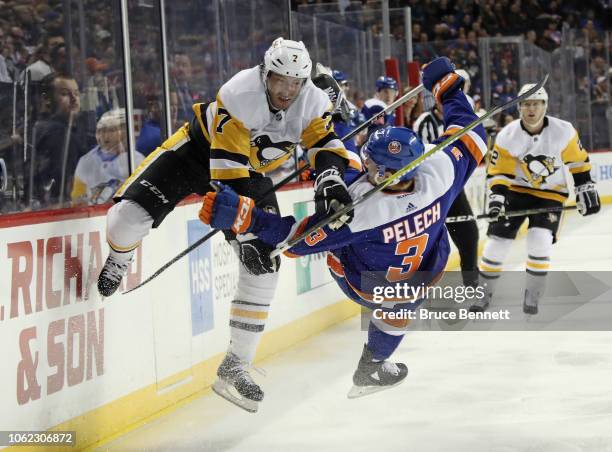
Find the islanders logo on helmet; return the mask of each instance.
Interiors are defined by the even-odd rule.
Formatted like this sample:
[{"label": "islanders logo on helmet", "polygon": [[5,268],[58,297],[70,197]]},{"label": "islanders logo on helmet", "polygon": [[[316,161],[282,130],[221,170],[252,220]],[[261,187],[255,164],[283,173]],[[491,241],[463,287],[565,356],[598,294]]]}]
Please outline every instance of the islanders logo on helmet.
[{"label": "islanders logo on helmet", "polygon": [[389,142],[388,147],[388,151],[393,154],[398,154],[401,150],[402,146],[400,142],[396,140],[392,140],[394,141]]},{"label": "islanders logo on helmet", "polygon": [[[424,145],[415,132],[410,129],[403,127],[387,127],[377,131],[371,135],[363,148],[363,152],[364,156],[376,164],[379,174],[384,174],[385,170],[391,170],[395,171],[405,167],[424,154]],[[414,176],[415,168],[400,177],[400,181],[408,180]]]}]

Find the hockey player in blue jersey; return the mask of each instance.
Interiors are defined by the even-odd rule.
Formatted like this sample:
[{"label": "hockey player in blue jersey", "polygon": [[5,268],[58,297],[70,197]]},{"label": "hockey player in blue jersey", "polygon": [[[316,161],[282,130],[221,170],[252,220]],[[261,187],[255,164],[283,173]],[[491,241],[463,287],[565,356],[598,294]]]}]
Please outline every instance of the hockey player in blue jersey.
[{"label": "hockey player in blue jersey", "polygon": [[[356,107],[349,102],[345,95],[345,91],[336,78],[338,71],[333,70],[332,75],[324,72],[317,74],[312,80],[315,85],[327,94],[333,106],[332,115],[332,120],[337,137],[343,137],[349,134],[353,129],[351,126],[351,120],[356,109]],[[356,159],[358,154],[355,137],[343,141],[347,151],[354,153]],[[345,75],[341,73],[343,79],[346,81]]]},{"label": "hockey player in blue jersey", "polygon": [[[394,102],[398,94],[398,86],[397,82],[394,78],[387,76],[380,76],[376,81],[376,92],[374,97],[366,100],[362,109],[362,112],[367,120],[384,109],[389,105]],[[375,121],[368,129],[368,135],[369,135],[379,128],[386,126],[391,126],[395,124],[395,114],[391,113]]]},{"label": "hockey player in blue jersey", "polygon": [[[414,310],[422,300],[392,299],[381,305],[364,275],[383,275],[379,283],[389,287],[401,282],[415,285],[434,283],[441,274],[447,262],[450,249],[444,221],[450,206],[487,150],[483,126],[477,126],[453,144],[434,154],[415,169],[405,174],[391,186],[355,207],[354,218],[349,225],[331,224],[317,230],[286,252],[289,257],[328,251],[328,266],[333,277],[348,297],[378,313],[370,321],[367,341],[353,377],[354,386],[348,396],[357,397],[397,385],[407,376],[407,365],[387,360],[401,342],[408,321],[395,322],[380,313],[405,309]],[[292,216],[283,217],[255,208],[253,200],[236,194],[227,186],[219,186],[219,193],[211,192],[205,196],[200,215],[202,221],[216,228],[231,229],[237,233],[252,233],[268,244],[275,246],[285,243],[322,218],[315,214],[298,223]],[[363,148],[367,171],[348,177],[346,182],[353,199],[357,199],[381,181],[423,154],[425,147],[413,130],[401,127],[389,127],[374,132]],[[423,84],[444,106],[445,135],[452,134],[477,118],[461,89],[464,80],[455,73],[451,61],[444,57],[434,60],[423,69]]]}]

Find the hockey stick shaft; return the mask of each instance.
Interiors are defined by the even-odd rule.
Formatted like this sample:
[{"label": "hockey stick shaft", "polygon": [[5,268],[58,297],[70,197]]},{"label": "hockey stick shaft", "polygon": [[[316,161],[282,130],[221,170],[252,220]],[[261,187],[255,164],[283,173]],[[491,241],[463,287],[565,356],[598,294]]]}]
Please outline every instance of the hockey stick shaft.
[{"label": "hockey stick shaft", "polygon": [[[146,284],[158,276],[176,262],[211,238],[217,233],[221,231],[221,229],[213,229],[188,247],[166,263],[150,276],[139,284],[123,293],[124,294],[130,293]],[[286,177],[265,192],[263,194],[260,199],[256,204],[260,204],[267,196],[276,191],[294,178],[307,168],[306,166],[299,169],[294,173]]]},{"label": "hockey stick shaft", "polygon": [[[423,85],[420,84],[402,96],[379,112],[377,113],[343,137],[339,139],[344,142],[354,137],[368,127],[378,119],[399,107],[412,98],[420,94],[424,89]],[[310,167],[310,163],[306,162],[306,168],[300,169],[302,171]],[[296,177],[300,172],[295,172],[291,177]]]},{"label": "hockey stick shaft", "polygon": [[[577,208],[574,204],[570,206],[553,207],[543,208],[538,208],[514,211],[508,211],[504,214],[497,217],[501,220],[507,218],[532,215],[544,213],[550,213],[574,210]],[[479,215],[465,215],[461,216],[447,217],[445,221],[447,223],[453,223],[477,220],[486,219],[492,219],[488,214],[481,214]]]},{"label": "hockey stick shaft", "polygon": [[396,100],[381,111],[377,113],[360,125],[340,140],[345,141],[352,138],[358,134],[362,131],[372,123],[380,118],[386,114],[390,113],[409,100],[419,94],[424,90],[424,86],[420,84]]},{"label": "hockey stick shaft", "polygon": [[314,232],[346,214],[360,204],[387,187],[393,184],[396,179],[416,168],[435,153],[445,148],[456,141],[482,123],[487,119],[513,106],[522,100],[530,96],[543,86],[548,78],[548,74],[543,79],[531,89],[522,95],[500,106],[494,108],[490,110],[482,116],[476,119],[459,131],[449,137],[421,156],[397,171],[362,196],[338,210],[333,214],[320,220],[301,234],[270,253],[272,258],[289,249],[297,244]]},{"label": "hockey stick shaft", "polygon": [[[341,141],[345,141],[355,136],[377,119],[401,105],[413,97],[417,96],[424,89],[422,83],[398,99],[383,110],[370,118],[348,134],[341,138]],[[197,248],[216,234],[220,230],[216,229],[211,231],[174,257],[160,268],[148,278],[129,290],[122,293],[126,294],[133,291],[143,286],[162,273],[173,264],[192,251]],[[257,204],[298,176],[311,167],[308,161],[306,164],[294,172],[283,179],[268,190],[264,192]]]}]

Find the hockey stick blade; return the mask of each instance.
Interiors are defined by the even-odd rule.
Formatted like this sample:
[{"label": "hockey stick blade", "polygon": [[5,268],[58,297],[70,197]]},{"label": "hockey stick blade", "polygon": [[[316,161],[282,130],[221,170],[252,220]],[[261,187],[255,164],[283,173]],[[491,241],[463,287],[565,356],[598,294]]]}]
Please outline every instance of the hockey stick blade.
[{"label": "hockey stick blade", "polygon": [[[513,211],[508,211],[504,214],[499,216],[498,219],[502,220],[502,219],[520,216],[525,216],[544,213],[553,213],[573,210],[577,209],[578,206],[572,205],[570,206],[540,208]],[[484,214],[478,215],[466,215],[450,217],[446,217],[445,223],[454,223],[485,219],[491,219],[490,215]]]},{"label": "hockey stick blade", "polygon": [[524,99],[532,95],[544,85],[548,78],[548,73],[544,78],[531,89],[520,96],[502,105],[492,109],[440,143],[409,164],[400,169],[360,197],[338,210],[333,214],[320,220],[301,234],[280,247],[272,251],[270,256],[275,257],[299,243],[311,234],[354,209],[356,205],[360,204],[387,187],[393,184],[396,179],[421,165],[427,159],[437,152],[445,148],[482,123],[487,119],[515,105]]},{"label": "hockey stick blade", "polygon": [[[398,99],[383,110],[375,115],[365,122],[343,137],[340,141],[345,141],[355,136],[374,121],[386,113],[393,110],[412,98],[416,96],[422,92],[424,88],[422,83]],[[173,264],[208,240],[220,230],[213,230],[195,242],[161,267],[153,274],[148,278],[129,290],[123,292],[124,295],[129,293],[143,286],[162,273]],[[310,167],[310,163],[308,161],[305,165],[286,177],[263,194],[261,199],[265,199],[269,195],[288,183]]]}]

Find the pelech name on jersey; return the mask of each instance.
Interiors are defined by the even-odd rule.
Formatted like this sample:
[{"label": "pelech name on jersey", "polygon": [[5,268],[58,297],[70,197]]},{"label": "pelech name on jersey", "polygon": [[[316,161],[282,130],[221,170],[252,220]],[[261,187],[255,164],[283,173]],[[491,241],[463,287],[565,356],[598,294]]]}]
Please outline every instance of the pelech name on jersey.
[{"label": "pelech name on jersey", "polygon": [[382,230],[384,243],[399,242],[414,237],[421,234],[435,223],[441,219],[441,209],[439,201],[426,209],[414,215],[406,217]]}]

